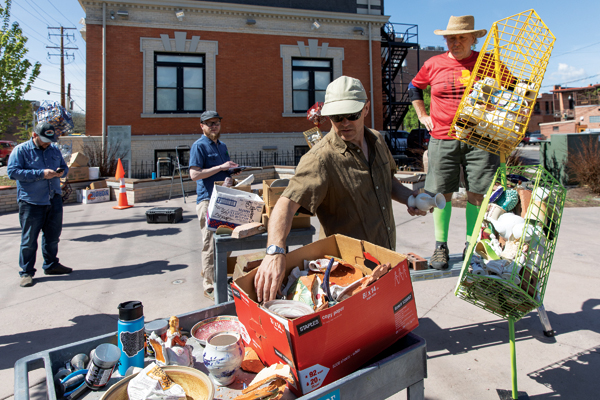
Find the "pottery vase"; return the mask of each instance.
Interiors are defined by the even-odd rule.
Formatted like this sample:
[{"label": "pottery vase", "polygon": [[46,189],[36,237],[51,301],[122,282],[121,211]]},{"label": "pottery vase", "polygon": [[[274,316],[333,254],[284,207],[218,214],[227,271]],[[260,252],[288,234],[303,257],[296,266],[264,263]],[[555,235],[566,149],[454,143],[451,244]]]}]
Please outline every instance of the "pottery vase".
[{"label": "pottery vase", "polygon": [[243,359],[244,351],[244,346],[240,334],[236,332],[228,331],[223,332],[218,332],[210,336],[206,340],[206,345],[203,357],[203,362],[216,385],[221,386],[226,386],[232,383],[235,378],[235,373],[240,367]]},{"label": "pottery vase", "polygon": [[422,211],[428,211],[435,207],[441,209],[445,209],[446,201],[444,195],[440,193],[437,194],[433,197],[425,193],[420,193],[415,197],[411,195],[408,199],[408,206],[412,208],[417,208]]}]

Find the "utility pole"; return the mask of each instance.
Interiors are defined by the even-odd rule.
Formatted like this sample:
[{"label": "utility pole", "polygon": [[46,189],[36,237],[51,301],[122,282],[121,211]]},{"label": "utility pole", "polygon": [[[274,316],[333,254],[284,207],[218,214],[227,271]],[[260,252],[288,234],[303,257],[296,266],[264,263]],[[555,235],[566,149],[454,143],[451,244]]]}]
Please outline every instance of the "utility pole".
[{"label": "utility pole", "polygon": [[73,57],[74,59],[74,54],[65,54],[65,50],[77,50],[77,47],[64,47],[64,38],[65,36],[69,37],[69,34],[65,34],[64,30],[73,30],[77,28],[72,28],[60,26],[61,27],[49,27],[47,29],[60,30],[60,34],[54,34],[48,33],[49,37],[54,36],[60,36],[60,47],[52,46],[46,46],[47,49],[60,49],[60,54],[52,54],[48,53],[48,57],[55,56],[60,56],[61,82],[61,105],[65,108],[65,84],[64,61],[64,57]]}]

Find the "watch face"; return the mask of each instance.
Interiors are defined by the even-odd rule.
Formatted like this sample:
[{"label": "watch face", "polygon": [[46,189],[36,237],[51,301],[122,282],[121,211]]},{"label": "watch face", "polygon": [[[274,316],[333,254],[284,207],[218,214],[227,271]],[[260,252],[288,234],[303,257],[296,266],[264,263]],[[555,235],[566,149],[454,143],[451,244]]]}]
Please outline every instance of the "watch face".
[{"label": "watch face", "polygon": [[281,254],[285,254],[285,250],[275,245],[270,245],[269,247],[268,245],[266,252],[268,255]]}]

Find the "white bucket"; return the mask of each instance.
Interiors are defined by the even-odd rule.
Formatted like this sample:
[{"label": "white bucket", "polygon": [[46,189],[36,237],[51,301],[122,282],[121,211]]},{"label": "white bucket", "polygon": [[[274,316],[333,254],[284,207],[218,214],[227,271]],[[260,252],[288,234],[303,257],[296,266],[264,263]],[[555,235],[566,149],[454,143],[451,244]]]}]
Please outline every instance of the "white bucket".
[{"label": "white bucket", "polygon": [[95,180],[99,179],[99,167],[89,167],[89,180]]}]

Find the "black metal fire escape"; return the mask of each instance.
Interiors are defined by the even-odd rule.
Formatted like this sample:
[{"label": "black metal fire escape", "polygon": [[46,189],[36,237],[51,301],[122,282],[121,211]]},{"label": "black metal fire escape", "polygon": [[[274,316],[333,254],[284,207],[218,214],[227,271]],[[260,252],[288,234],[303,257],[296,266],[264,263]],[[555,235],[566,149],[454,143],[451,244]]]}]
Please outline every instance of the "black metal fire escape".
[{"label": "black metal fire escape", "polygon": [[388,23],[381,29],[382,43],[381,41],[382,71],[383,109],[383,121],[384,130],[388,132],[386,138],[390,147],[389,139],[395,137],[411,104],[408,97],[407,87],[412,77],[403,77],[402,67],[410,49],[417,49],[417,66],[419,63],[418,25]]}]

